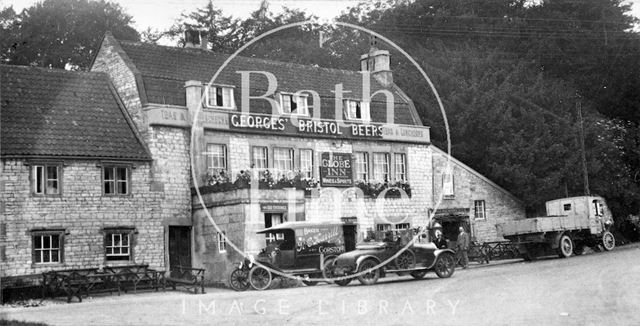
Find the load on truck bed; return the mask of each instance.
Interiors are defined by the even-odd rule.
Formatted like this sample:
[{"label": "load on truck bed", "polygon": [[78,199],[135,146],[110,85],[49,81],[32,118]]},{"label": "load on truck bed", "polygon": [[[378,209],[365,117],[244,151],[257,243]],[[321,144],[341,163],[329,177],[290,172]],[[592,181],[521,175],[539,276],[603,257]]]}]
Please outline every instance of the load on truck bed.
[{"label": "load on truck bed", "polygon": [[613,218],[604,198],[596,196],[578,196],[580,197],[562,198],[546,202],[546,208],[547,216],[514,220],[498,225],[498,234],[518,244],[518,249],[526,260],[533,260],[538,256],[556,253],[561,257],[565,257],[582,254],[585,246],[598,250],[602,247],[606,251],[613,249],[615,245],[615,239],[609,230],[613,223]]}]

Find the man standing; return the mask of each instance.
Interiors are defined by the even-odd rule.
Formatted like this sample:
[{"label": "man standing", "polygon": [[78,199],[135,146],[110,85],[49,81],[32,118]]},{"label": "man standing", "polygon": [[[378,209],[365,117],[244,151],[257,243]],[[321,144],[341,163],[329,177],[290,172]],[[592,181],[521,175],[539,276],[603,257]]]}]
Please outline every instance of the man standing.
[{"label": "man standing", "polygon": [[458,256],[462,261],[463,269],[466,269],[468,266],[468,251],[470,242],[469,235],[464,231],[464,227],[460,226],[459,229],[459,233],[456,244]]}]

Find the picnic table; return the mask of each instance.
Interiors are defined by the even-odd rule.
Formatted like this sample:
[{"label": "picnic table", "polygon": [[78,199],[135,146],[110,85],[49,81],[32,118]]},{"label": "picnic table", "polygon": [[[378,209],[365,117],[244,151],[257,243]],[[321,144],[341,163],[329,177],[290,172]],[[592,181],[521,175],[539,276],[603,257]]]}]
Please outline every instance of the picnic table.
[{"label": "picnic table", "polygon": [[146,265],[124,265],[120,266],[108,266],[101,270],[97,268],[73,269],[48,271],[43,273],[42,286],[42,298],[45,298],[47,294],[54,296],[60,293],[66,294],[67,298],[67,302],[71,302],[73,297],[77,297],[80,302],[82,302],[82,295],[87,296],[92,293],[117,291],[119,296],[123,290],[126,293],[131,287],[135,292],[140,288],[154,288],[157,292],[160,287],[165,288],[164,271],[151,269]]}]

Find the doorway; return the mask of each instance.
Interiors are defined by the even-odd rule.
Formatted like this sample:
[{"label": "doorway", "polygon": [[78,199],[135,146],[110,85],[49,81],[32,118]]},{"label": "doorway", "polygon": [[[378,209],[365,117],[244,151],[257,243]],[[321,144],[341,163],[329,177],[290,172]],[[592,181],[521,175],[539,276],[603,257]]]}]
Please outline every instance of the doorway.
[{"label": "doorway", "polygon": [[191,251],[191,226],[169,226],[169,266],[172,275],[178,266],[190,268],[192,267]]}]

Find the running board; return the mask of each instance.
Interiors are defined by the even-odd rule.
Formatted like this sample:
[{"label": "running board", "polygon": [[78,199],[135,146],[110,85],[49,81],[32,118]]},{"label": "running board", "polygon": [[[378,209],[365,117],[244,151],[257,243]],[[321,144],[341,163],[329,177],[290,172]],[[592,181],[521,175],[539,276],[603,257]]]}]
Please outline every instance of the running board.
[{"label": "running board", "polygon": [[390,273],[408,272],[419,271],[426,271],[430,269],[426,267],[414,267],[416,268],[404,269],[386,269],[385,272]]}]

